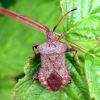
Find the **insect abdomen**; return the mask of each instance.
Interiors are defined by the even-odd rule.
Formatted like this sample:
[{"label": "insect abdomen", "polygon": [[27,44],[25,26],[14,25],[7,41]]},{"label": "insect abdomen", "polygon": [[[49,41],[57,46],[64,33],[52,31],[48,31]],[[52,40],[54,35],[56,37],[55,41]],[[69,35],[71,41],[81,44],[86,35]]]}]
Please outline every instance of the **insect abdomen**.
[{"label": "insect abdomen", "polygon": [[53,71],[47,79],[48,86],[52,89],[51,90],[55,91],[59,90],[62,84],[62,77],[55,71]]},{"label": "insect abdomen", "polygon": [[41,67],[39,71],[39,80],[43,86],[50,90],[55,91],[59,90],[63,90],[65,85],[68,85],[66,84],[70,83],[71,79],[68,69],[66,68],[65,61],[65,53],[67,48],[65,44],[59,42],[55,45],[50,45],[47,43],[41,44],[43,45],[38,46],[38,51],[40,52],[41,56]]}]

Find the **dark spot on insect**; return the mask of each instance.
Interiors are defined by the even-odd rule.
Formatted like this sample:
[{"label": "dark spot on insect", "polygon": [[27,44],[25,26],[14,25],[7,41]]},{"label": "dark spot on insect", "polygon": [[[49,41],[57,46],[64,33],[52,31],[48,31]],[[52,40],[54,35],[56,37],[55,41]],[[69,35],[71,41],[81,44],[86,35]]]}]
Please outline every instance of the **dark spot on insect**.
[{"label": "dark spot on insect", "polygon": [[47,79],[48,85],[51,89],[52,91],[56,91],[59,90],[62,84],[62,77],[55,71],[53,71]]}]

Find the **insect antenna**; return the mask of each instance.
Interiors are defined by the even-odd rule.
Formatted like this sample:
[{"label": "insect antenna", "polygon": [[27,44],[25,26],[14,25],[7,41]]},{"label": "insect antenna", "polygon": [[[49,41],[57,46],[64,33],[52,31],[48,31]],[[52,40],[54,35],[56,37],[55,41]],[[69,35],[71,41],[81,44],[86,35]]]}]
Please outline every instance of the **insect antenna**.
[{"label": "insect antenna", "polygon": [[47,33],[49,30],[50,29],[46,26],[42,24],[36,20],[33,19],[32,21],[31,18],[29,18],[25,16],[18,14],[15,13],[9,10],[3,9],[5,8],[0,8],[0,14],[6,15],[11,17],[17,20],[30,26],[46,34],[46,35],[49,33]]},{"label": "insect antenna", "polygon": [[48,29],[50,29],[48,27],[34,18],[27,16],[23,15],[19,15],[23,17],[24,17],[33,22],[35,22],[44,27]]},{"label": "insect antenna", "polygon": [[73,9],[66,13],[60,18],[55,26],[54,25],[53,32],[54,32],[58,26],[64,18],[66,16],[70,13],[78,9],[76,8]]}]

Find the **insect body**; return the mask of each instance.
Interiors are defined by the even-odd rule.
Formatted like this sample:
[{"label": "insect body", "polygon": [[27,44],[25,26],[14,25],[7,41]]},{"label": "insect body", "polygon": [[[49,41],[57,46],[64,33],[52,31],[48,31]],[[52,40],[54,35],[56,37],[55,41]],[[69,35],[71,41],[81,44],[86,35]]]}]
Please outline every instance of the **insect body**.
[{"label": "insect body", "polygon": [[[64,89],[64,86],[70,83],[71,81],[71,77],[69,72],[66,66],[65,61],[65,53],[69,51],[75,51],[75,49],[73,48],[67,48],[67,46],[63,43],[59,41],[64,37],[65,33],[63,33],[63,34],[59,36],[54,33],[56,32],[54,32],[58,25],[67,14],[77,9],[73,9],[65,14],[65,15],[61,17],[57,24],[54,26],[53,30],[51,30],[46,26],[42,24],[38,21],[32,18],[17,14],[8,10],[1,8],[0,9],[0,13],[11,17],[20,21],[44,33],[48,36],[48,41],[38,46],[36,46],[41,56],[41,67],[37,74],[36,73],[33,77],[33,79],[38,79],[43,86],[50,90],[55,91]],[[34,50],[34,45],[33,48]]]},{"label": "insect body", "polygon": [[71,78],[68,70],[65,64],[65,54],[67,50],[67,49],[66,45],[62,43],[55,39],[55,40],[52,41],[54,42],[50,42],[50,41],[43,43],[45,44],[40,45],[37,47],[39,52],[40,52],[41,56],[41,62],[42,62],[40,70],[38,74],[39,81],[40,81],[42,85],[46,87],[48,89],[55,91],[63,89],[65,85],[71,82]]}]

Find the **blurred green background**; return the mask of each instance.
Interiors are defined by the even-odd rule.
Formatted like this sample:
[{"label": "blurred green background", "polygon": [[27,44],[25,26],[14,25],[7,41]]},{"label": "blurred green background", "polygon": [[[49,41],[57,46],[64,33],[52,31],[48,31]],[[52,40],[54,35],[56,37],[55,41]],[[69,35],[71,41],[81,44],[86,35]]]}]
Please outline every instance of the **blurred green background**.
[{"label": "blurred green background", "polygon": [[[30,27],[8,17],[3,15],[0,15],[0,100],[11,100],[11,98],[13,91],[14,86],[16,83],[18,78],[20,78],[23,73],[23,69],[25,62],[28,57],[33,55],[32,46],[34,44],[39,44],[45,41],[46,41],[46,36],[34,29],[33,29]],[[59,0],[25,0],[0,0],[0,7],[2,7],[13,11],[18,13],[32,17],[38,20],[48,26],[52,29],[55,24],[60,16],[61,16],[61,10],[59,2]]]}]

